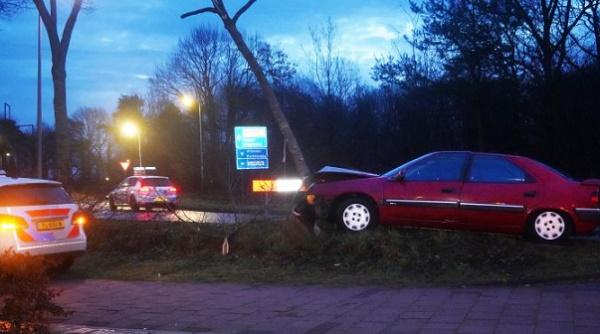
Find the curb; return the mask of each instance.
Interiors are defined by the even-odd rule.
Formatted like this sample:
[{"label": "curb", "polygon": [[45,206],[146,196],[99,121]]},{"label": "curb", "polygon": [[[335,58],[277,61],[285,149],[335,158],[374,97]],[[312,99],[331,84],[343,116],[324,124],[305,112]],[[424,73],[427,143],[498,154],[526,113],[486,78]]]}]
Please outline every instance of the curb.
[{"label": "curb", "polygon": [[193,332],[183,331],[161,330],[139,329],[127,329],[111,328],[77,325],[53,324],[50,327],[50,332],[56,334],[232,334],[228,332],[215,332],[211,331]]}]

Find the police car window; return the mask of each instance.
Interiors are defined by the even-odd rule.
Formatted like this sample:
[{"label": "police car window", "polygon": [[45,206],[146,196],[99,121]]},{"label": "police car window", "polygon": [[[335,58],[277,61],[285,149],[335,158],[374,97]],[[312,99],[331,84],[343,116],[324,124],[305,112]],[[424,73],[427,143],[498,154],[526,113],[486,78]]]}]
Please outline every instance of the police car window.
[{"label": "police car window", "polygon": [[0,187],[0,206],[26,206],[45,205],[68,204],[74,203],[73,200],[61,186],[44,184],[30,184],[28,185],[20,185]]},{"label": "police car window", "polygon": [[129,178],[129,186],[133,187],[134,186],[137,184],[137,178]]},{"label": "police car window", "polygon": [[146,178],[142,180],[142,186],[161,187],[168,187],[172,185],[169,179],[167,178]]},{"label": "police car window", "polygon": [[526,181],[526,175],[524,171],[502,157],[490,155],[478,155],[474,156],[468,178],[468,182],[510,183],[521,183]]}]

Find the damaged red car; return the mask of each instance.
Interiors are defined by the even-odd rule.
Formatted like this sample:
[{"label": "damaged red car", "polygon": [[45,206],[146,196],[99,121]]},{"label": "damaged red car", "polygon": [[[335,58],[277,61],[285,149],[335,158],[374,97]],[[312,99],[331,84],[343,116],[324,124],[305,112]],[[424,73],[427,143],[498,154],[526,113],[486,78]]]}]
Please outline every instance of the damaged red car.
[{"label": "damaged red car", "polygon": [[563,240],[574,234],[583,235],[592,233],[600,224],[600,207],[598,199],[600,180],[576,181],[541,163],[529,158],[511,155],[453,151],[431,153],[415,159],[381,175],[334,167],[325,167],[313,175],[306,184],[302,200],[294,210],[295,214],[307,219],[318,217],[324,218],[349,231],[357,232],[373,228],[378,224],[399,225],[418,227],[468,230],[526,235],[540,240],[553,242]]}]

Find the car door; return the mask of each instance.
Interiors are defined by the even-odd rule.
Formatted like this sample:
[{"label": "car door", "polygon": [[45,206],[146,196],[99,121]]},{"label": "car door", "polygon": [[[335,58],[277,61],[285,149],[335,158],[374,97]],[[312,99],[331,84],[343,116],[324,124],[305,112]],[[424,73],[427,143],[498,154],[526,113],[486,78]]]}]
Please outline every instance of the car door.
[{"label": "car door", "polygon": [[121,182],[113,192],[113,197],[117,205],[121,205],[126,204],[125,196],[129,182],[129,178],[127,178]]},{"label": "car door", "polygon": [[461,218],[470,229],[498,232],[520,232],[526,219],[527,207],[535,204],[539,199],[539,184],[521,168],[505,156],[486,154],[474,154],[470,163],[460,199]]},{"label": "car door", "polygon": [[423,159],[419,159],[402,171],[403,176],[388,180],[384,186],[384,204],[386,208],[387,218],[393,223],[434,227],[454,227],[459,224],[459,202],[463,179],[468,153],[462,152],[440,152]]}]

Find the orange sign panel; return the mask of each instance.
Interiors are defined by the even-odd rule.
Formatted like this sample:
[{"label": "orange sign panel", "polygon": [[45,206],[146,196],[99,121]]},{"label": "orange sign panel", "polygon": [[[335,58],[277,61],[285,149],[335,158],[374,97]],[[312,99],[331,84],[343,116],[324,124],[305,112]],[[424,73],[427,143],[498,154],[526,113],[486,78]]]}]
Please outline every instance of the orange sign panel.
[{"label": "orange sign panel", "polygon": [[252,191],[255,192],[271,192],[275,190],[275,184],[274,180],[252,180]]}]

